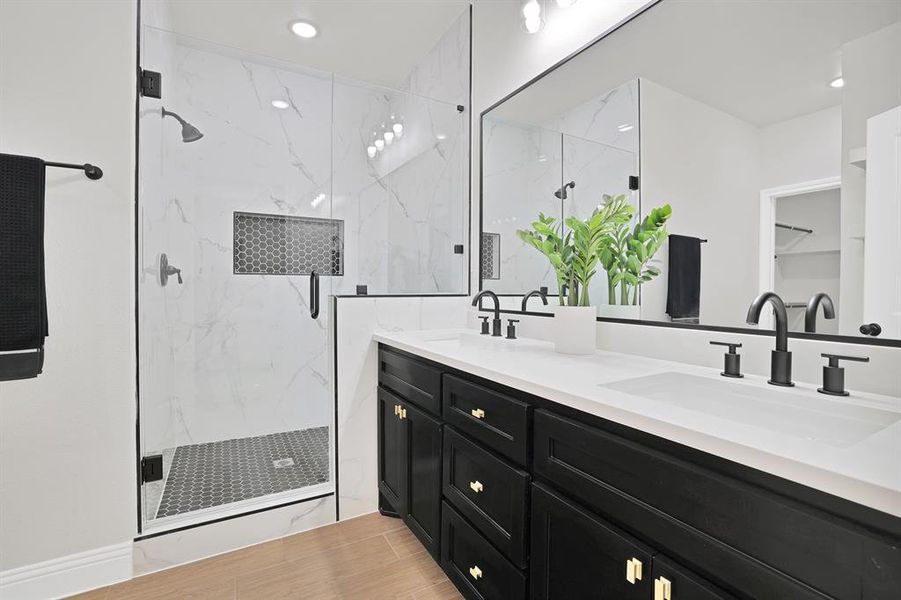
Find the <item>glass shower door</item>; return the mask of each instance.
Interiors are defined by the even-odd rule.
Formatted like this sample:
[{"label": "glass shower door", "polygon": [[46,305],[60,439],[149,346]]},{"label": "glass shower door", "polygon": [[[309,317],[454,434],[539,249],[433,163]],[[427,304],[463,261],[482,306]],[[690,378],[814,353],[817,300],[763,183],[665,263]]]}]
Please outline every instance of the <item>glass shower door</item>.
[{"label": "glass shower door", "polygon": [[344,223],[332,216],[331,187],[332,80],[328,75],[202,43],[147,26],[142,31],[142,67],[162,73],[162,99],[142,97],[139,121],[139,355],[141,448],[149,480],[143,484],[142,511],[145,530],[160,530],[332,491],[333,414],[326,302],[333,284],[344,273]]}]

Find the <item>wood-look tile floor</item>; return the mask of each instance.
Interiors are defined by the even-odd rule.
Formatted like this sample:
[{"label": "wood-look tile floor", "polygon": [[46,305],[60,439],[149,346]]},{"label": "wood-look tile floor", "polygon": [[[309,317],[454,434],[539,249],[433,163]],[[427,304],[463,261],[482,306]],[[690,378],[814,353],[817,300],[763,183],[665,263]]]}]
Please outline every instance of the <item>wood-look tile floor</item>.
[{"label": "wood-look tile floor", "polygon": [[421,544],[400,520],[381,516],[375,513],[145,576],[73,597],[82,600],[211,599],[263,599],[444,600],[454,600],[462,598]]}]

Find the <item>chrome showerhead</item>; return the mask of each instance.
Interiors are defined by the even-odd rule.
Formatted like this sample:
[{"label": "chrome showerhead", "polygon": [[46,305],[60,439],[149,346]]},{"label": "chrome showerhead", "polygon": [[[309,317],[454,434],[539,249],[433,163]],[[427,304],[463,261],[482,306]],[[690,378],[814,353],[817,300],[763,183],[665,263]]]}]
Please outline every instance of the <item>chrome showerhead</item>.
[{"label": "chrome showerhead", "polygon": [[182,130],[181,133],[183,142],[188,143],[196,141],[203,137],[203,133],[193,125],[189,123],[176,113],[166,110],[163,106],[162,111],[162,117],[171,116],[177,120],[181,125]]}]

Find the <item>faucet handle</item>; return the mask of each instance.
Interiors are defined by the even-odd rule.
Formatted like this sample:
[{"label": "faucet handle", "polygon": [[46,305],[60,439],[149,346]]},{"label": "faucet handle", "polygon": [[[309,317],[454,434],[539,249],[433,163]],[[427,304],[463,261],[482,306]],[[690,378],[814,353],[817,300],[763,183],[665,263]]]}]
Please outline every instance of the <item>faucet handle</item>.
[{"label": "faucet handle", "polygon": [[839,366],[839,360],[848,360],[858,362],[869,362],[869,357],[821,353],[821,357],[828,359],[828,365],[823,365],[823,387],[818,388],[818,392],[830,395],[847,396],[850,394],[844,389],[844,368]]},{"label": "faucet handle", "polygon": [[736,348],[742,348],[742,343],[723,342],[717,341],[710,341],[709,343],[712,345],[725,346],[729,346],[729,354],[736,354]]},{"label": "faucet handle", "polygon": [[859,362],[869,362],[869,357],[849,355],[842,355],[826,353],[821,353],[821,357],[829,359],[829,367],[835,367],[839,366],[838,360],[845,360]]},{"label": "faucet handle", "polygon": [[490,331],[489,330],[489,325],[488,321],[490,317],[488,316],[479,316],[478,318],[482,320],[481,327],[481,335],[488,335]]},{"label": "faucet handle", "polygon": [[516,334],[515,323],[518,323],[520,321],[517,319],[507,319],[508,321],[507,332],[506,339],[516,339]]},{"label": "faucet handle", "polygon": [[721,376],[733,378],[742,378],[740,363],[741,356],[736,351],[736,349],[742,347],[741,343],[710,341],[710,345],[723,346],[728,346],[728,352],[724,354],[724,369],[721,373]]}]

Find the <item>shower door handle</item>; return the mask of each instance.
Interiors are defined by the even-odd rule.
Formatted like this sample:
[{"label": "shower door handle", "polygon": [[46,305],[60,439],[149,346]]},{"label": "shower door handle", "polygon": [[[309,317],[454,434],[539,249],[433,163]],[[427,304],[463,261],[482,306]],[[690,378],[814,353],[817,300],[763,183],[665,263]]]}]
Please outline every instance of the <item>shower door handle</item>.
[{"label": "shower door handle", "polygon": [[317,319],[319,314],[319,275],[313,270],[310,275],[310,310],[311,318]]}]

